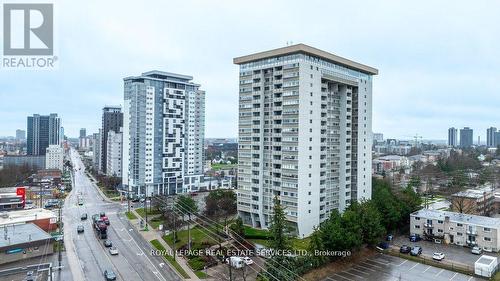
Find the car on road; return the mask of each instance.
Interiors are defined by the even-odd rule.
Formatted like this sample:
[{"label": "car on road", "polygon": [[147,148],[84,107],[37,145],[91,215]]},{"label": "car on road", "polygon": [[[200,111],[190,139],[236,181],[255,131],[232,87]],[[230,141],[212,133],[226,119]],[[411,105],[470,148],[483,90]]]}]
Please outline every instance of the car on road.
[{"label": "car on road", "polygon": [[118,255],[118,249],[115,247],[110,247],[109,249],[109,253],[112,255]]},{"label": "car on road", "polygon": [[435,260],[440,261],[444,259],[445,257],[444,253],[440,252],[435,252],[432,257]]},{"label": "car on road", "polygon": [[482,254],[482,249],[480,247],[476,246],[475,246],[471,249],[471,253],[473,254],[480,255]]},{"label": "car on road", "polygon": [[410,255],[415,256],[420,256],[418,255],[422,254],[422,248],[420,246],[416,246],[411,250]]},{"label": "car on road", "polygon": [[105,280],[110,281],[116,280],[116,274],[111,270],[105,270],[104,273]]},{"label": "car on road", "polygon": [[81,220],[87,220],[88,216],[87,213],[83,213],[81,216]]},{"label": "car on road", "polygon": [[250,265],[254,263],[254,261],[248,257],[244,257],[242,258],[244,262],[246,265]]},{"label": "car on road", "polygon": [[112,247],[112,242],[110,240],[106,240],[103,242],[104,246],[110,248],[108,247]]},{"label": "car on road", "polygon": [[84,226],[82,225],[78,225],[77,228],[77,233],[83,233],[84,231]]},{"label": "car on road", "polygon": [[104,216],[105,217],[101,217],[101,218],[106,225],[110,225],[110,221],[109,221],[108,217]]},{"label": "car on road", "polygon": [[400,253],[402,253],[407,254],[411,252],[412,248],[410,246],[406,245],[402,245],[400,248]]},{"label": "car on road", "polygon": [[101,217],[101,218],[106,216],[105,212],[100,212],[99,216]]}]

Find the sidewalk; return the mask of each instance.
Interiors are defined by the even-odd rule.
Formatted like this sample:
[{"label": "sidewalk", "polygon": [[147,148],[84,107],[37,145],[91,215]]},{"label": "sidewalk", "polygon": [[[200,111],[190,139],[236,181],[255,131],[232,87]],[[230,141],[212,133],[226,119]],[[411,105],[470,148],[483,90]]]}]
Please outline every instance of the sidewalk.
[{"label": "sidewalk", "polygon": [[[142,217],[133,209],[131,209],[131,213],[132,213],[139,219],[130,220],[135,229],[136,228],[143,238],[149,242],[155,239],[159,241],[167,251],[172,252],[171,248],[162,238],[161,232],[155,230],[148,224],[149,231],[143,231],[138,228],[139,222]],[[190,279],[184,279],[187,280],[200,280],[189,266],[184,258],[179,257],[175,259],[177,262],[184,270],[190,277]],[[166,261],[166,262],[175,272],[175,269],[170,263]]]}]

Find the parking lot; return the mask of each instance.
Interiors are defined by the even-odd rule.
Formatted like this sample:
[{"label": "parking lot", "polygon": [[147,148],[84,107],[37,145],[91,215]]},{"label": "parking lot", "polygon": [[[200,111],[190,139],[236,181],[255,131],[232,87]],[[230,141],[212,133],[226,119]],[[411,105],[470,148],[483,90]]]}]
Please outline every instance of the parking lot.
[{"label": "parking lot", "polygon": [[[463,264],[469,266],[474,266],[475,261],[481,256],[472,254],[470,248],[454,245],[438,244],[428,241],[410,242],[407,236],[398,236],[390,243],[398,247],[405,245],[411,246],[412,248],[417,245],[422,247],[422,253],[424,256],[431,257],[434,252],[441,252],[445,254],[445,259],[449,262],[454,262]],[[483,254],[493,256],[498,256],[498,254],[496,253],[483,252]]]},{"label": "parking lot", "polygon": [[351,267],[347,270],[337,273],[322,280],[325,281],[351,281],[366,280],[395,281],[399,280],[416,281],[440,281],[444,280],[457,281],[464,281],[483,280],[474,277],[435,267],[418,263],[408,260],[383,254],[377,254]]}]

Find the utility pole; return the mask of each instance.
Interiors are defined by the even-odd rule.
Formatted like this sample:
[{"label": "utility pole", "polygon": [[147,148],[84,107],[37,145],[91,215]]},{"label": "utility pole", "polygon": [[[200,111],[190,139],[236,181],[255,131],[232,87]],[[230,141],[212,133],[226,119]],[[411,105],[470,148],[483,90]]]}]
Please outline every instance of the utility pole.
[{"label": "utility pole", "polygon": [[173,197],[173,204],[172,204],[174,220],[173,239],[173,252],[174,262],[176,259],[176,229],[176,221],[175,204],[175,197]]},{"label": "utility pole", "polygon": [[145,228],[146,232],[148,229],[148,216],[147,201],[147,196],[146,195],[144,199],[144,203],[145,219],[145,223],[146,221]]},{"label": "utility pole", "polygon": [[61,270],[62,252],[62,240],[61,236],[63,232],[63,228],[62,217],[62,209],[60,204],[59,209],[59,229],[58,254],[58,268],[60,272]]}]

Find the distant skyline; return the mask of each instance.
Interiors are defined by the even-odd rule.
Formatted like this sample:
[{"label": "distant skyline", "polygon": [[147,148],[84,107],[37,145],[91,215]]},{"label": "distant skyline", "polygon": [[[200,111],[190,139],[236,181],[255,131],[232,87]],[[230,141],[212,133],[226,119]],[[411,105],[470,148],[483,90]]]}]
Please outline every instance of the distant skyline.
[{"label": "distant skyline", "polygon": [[251,6],[245,2],[227,1],[182,1],[173,5],[163,1],[152,1],[143,6],[131,1],[87,1],[83,4],[66,1],[55,1],[56,50],[59,57],[59,68],[52,71],[22,71],[0,70],[0,136],[15,136],[16,129],[26,130],[26,117],[35,113],[43,114],[58,113],[67,136],[78,137],[80,128],[87,128],[87,134],[96,133],[101,123],[101,110],[106,105],[123,104],[123,78],[154,69],[191,75],[206,93],[206,137],[238,137],[238,67],[231,62],[234,57],[286,46],[286,42],[304,43],[377,68],[381,72],[374,78],[373,101],[373,131],[384,133],[384,137],[410,139],[417,133],[425,139],[446,140],[448,127],[462,128],[466,126],[474,128],[474,143],[481,136],[482,142],[486,140],[486,129],[491,126],[500,127],[500,54],[500,26],[497,21],[500,2],[438,1],[403,2],[399,1],[335,1],[327,2],[311,0],[306,2],[298,1],[291,6],[290,1],[254,1]]}]

